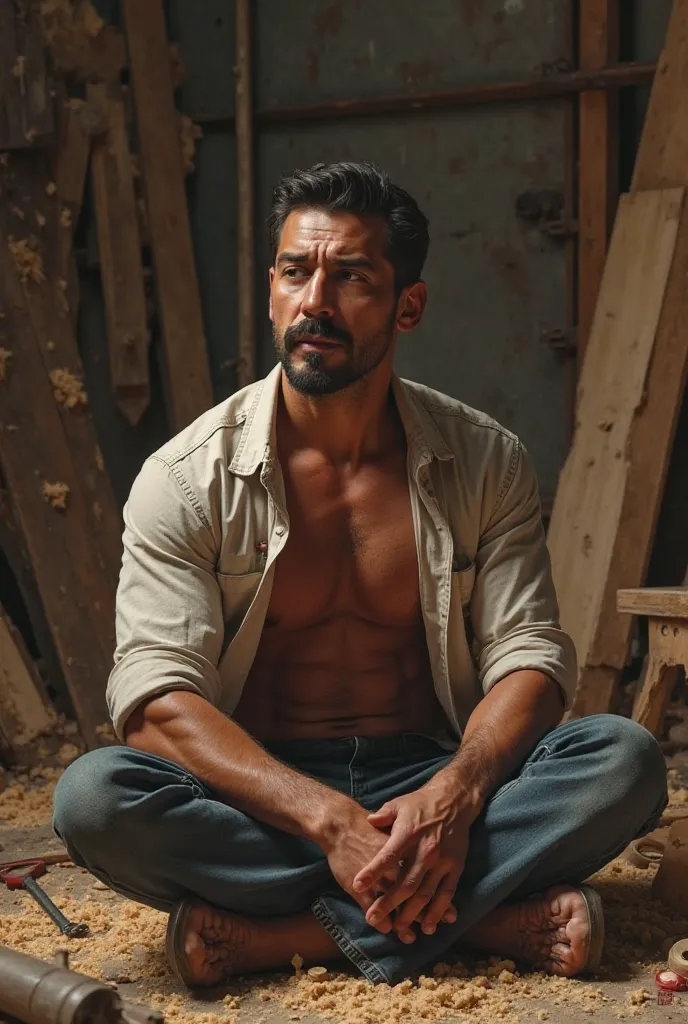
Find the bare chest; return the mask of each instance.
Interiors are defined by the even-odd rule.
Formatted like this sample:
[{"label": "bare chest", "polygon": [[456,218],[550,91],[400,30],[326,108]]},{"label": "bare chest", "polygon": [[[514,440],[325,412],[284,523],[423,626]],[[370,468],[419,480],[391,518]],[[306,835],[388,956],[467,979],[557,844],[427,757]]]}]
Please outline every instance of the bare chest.
[{"label": "bare chest", "polygon": [[400,453],[350,472],[315,462],[292,461],[284,469],[290,532],[287,543],[277,562],[267,624],[295,630],[342,615],[396,628],[417,624],[419,617],[418,563],[405,456]]}]

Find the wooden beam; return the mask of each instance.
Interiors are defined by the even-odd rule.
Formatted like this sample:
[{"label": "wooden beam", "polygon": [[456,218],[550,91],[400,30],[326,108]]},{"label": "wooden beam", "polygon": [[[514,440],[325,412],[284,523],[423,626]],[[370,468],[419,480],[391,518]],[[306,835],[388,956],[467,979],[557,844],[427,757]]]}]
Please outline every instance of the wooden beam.
[{"label": "wooden beam", "polygon": [[84,101],[65,99],[60,106],[58,143],[55,157],[54,178],[61,209],[68,212],[62,215],[65,222],[64,229],[58,236],[59,252],[57,256],[57,274],[68,283],[67,294],[73,321],[76,325],[79,299],[79,284],[78,273],[73,253],[73,237],[81,212],[88,168],[91,140],[81,108]]},{"label": "wooden beam", "polygon": [[92,160],[92,177],[98,236],[98,244],[108,330],[108,346],[111,384],[117,405],[131,425],[137,425],[150,402],[149,347],[146,300],[131,156],[127,134],[124,103],[119,82],[88,85],[88,98],[101,109],[107,126],[106,133],[94,144]]},{"label": "wooden beam", "polygon": [[[651,364],[676,248],[679,222],[685,215],[683,188],[622,196],[605,270],[588,351],[580,380],[577,422],[572,448],[561,474],[549,528],[548,539],[563,628],[574,637],[581,671],[574,712],[590,714],[597,700],[609,701],[610,688],[599,675],[610,670],[615,674],[625,661],[626,645],[608,645],[609,630],[620,621],[615,609],[616,591],[623,585],[619,578],[627,564],[616,557],[620,540],[625,550],[628,527],[626,497],[637,469],[629,455]],[[644,494],[643,509],[653,499]]]},{"label": "wooden beam", "polygon": [[[578,248],[578,361],[580,370],[593,320],[594,312],[607,254],[607,245],[618,196],[618,93],[604,90],[582,92],[579,99]],[[585,72],[596,71],[617,60],[619,23],[618,0],[581,0],[579,7],[579,56],[581,70]]]},{"label": "wooden beam", "polygon": [[684,618],[688,621],[688,586],[669,588],[635,588],[619,590],[617,594],[617,609],[620,613],[625,614],[659,617]]},{"label": "wooden beam", "polygon": [[123,7],[129,53],[129,66],[137,119],[145,193],[151,234],[155,281],[162,332],[165,383],[170,427],[177,432],[214,404],[184,182],[184,173],[177,114],[174,104],[171,68],[162,0],[124,0]]},{"label": "wooden beam", "polygon": [[256,374],[255,262],[255,212],[253,150],[254,145],[253,130],[252,30],[251,23],[252,0],[235,0],[236,26],[236,58],[235,62],[237,179],[238,188],[237,221],[238,326],[237,382],[240,388],[254,382]]},{"label": "wooden beam", "polygon": [[51,725],[53,720],[49,714],[43,694],[43,687],[39,674],[24,645],[21,637],[0,605],[0,730],[12,755],[20,755],[23,747]]},{"label": "wooden beam", "polygon": [[0,230],[0,278],[3,282],[2,347],[10,354],[0,388],[0,462],[13,505],[12,512],[21,529],[79,725],[88,744],[94,746],[99,742],[98,727],[108,721],[104,688],[111,664],[114,637],[106,635],[111,630],[114,612],[114,581],[105,573],[102,559],[92,539],[91,518],[82,489],[82,473],[76,470],[72,453],[38,346],[29,309],[30,297],[25,295],[4,228]]},{"label": "wooden beam", "polygon": [[[8,167],[2,169],[2,184],[12,203],[6,230],[13,238],[13,248],[20,258],[32,259],[22,270],[22,289],[26,299],[26,306],[42,356],[44,368],[52,383],[52,397],[72,452],[86,500],[90,534],[95,542],[94,554],[110,582],[103,600],[103,609],[110,607],[121,565],[121,517],[104,463],[89,408],[82,363],[78,348],[69,297],[69,282],[60,276],[60,261],[62,257],[61,232],[71,233],[71,222],[64,219],[55,183],[51,181],[41,154],[18,153],[12,155]],[[32,227],[38,222],[40,226],[34,234]],[[113,631],[109,624],[108,635]]]},{"label": "wooden beam", "polygon": [[688,133],[686,126],[688,115],[688,0],[674,0],[664,48],[659,60],[657,73],[651,94],[636,161],[632,185],[633,190],[649,189],[688,184]]},{"label": "wooden beam", "polygon": [[54,131],[53,102],[45,64],[43,35],[38,2],[32,0],[19,6],[14,0],[0,0],[0,150],[31,148],[43,140]]}]

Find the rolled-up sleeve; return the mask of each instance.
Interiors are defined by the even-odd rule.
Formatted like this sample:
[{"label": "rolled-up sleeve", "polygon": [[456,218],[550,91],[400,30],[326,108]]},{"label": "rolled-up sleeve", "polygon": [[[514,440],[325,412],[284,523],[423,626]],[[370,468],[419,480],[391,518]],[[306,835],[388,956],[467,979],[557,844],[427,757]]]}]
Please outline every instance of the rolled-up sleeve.
[{"label": "rolled-up sleeve", "polygon": [[215,573],[216,547],[211,528],[195,498],[183,481],[164,461],[154,456],[147,460],[133,485],[124,513],[123,561],[117,595],[115,664],[107,686],[108,706],[117,737],[123,739],[126,720],[141,701],[174,689],[194,691],[216,705],[220,695],[220,681],[217,667],[222,647],[224,631],[221,596]]},{"label": "rolled-up sleeve", "polygon": [[576,685],[577,672],[575,647],[570,637],[559,627],[557,602],[542,522],[536,477],[530,458],[521,444],[515,440],[508,469],[502,480],[495,504],[482,531],[476,558],[477,575],[471,602],[471,617],[476,640],[479,677],[484,694],[507,675],[520,670],[539,670],[557,682],[563,691],[567,707],[571,705]]}]

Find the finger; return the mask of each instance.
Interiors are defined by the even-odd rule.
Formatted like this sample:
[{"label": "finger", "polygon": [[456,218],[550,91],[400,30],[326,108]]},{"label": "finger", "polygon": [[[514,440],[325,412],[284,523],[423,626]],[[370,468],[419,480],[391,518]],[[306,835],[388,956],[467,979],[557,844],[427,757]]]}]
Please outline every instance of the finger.
[{"label": "finger", "polygon": [[456,907],[452,904],[450,904],[449,908],[443,915],[441,919],[442,923],[452,924],[456,922],[458,915]]},{"label": "finger", "polygon": [[368,816],[368,822],[378,828],[392,825],[397,816],[397,807],[393,802],[389,802],[380,807],[376,812],[371,812]]},{"label": "finger", "polygon": [[[403,905],[394,920],[394,927],[398,934],[407,931],[423,909],[431,903],[437,891],[439,885],[446,873],[446,867],[438,867],[426,874],[414,895],[409,898]],[[424,914],[421,923],[424,923],[425,918]]]},{"label": "finger", "polygon": [[353,886],[356,891],[361,891],[369,888],[376,883],[381,876],[396,871],[399,867],[398,863],[404,849],[412,836],[412,831],[409,826],[399,827],[399,819],[397,819],[391,835],[385,844],[370,862],[354,877]]},{"label": "finger", "polygon": [[[376,900],[366,916],[368,923],[375,925],[377,921],[388,915],[414,896],[423,882],[430,867],[420,850],[409,869],[405,871],[395,885],[383,896]],[[408,925],[412,922],[414,914],[409,918]]]},{"label": "finger", "polygon": [[439,884],[435,895],[425,915],[422,927],[423,934],[434,934],[437,925],[450,908],[461,873],[455,870],[446,874]]}]

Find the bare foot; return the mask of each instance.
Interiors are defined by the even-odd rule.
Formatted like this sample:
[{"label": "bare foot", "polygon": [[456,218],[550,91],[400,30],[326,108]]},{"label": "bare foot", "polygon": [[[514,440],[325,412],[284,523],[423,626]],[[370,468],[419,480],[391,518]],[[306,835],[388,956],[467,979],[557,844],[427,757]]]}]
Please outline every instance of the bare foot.
[{"label": "bare foot", "polygon": [[175,972],[190,987],[212,987],[235,975],[288,966],[297,952],[305,962],[315,963],[342,958],[341,951],[310,912],[284,918],[252,919],[199,902],[186,904],[177,924],[171,916],[167,944],[168,958]]},{"label": "bare foot", "polygon": [[[538,969],[556,975],[573,976],[585,969],[594,967],[599,956],[597,948],[601,941],[601,935],[594,935],[590,909],[580,889],[560,885],[548,891],[543,898],[499,907],[462,937],[462,944],[528,962]],[[597,928],[602,929],[601,917]]]}]

